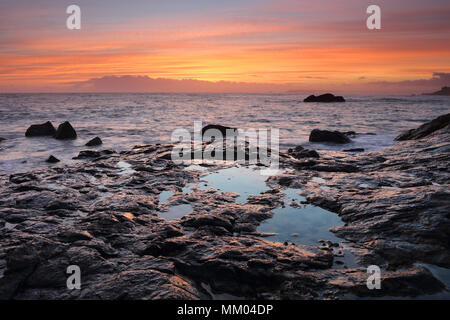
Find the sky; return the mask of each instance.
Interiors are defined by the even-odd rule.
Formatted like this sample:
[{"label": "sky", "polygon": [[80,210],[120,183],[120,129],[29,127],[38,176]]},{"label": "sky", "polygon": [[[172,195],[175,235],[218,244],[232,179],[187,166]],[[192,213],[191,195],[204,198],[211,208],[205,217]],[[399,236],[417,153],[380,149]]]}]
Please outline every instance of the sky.
[{"label": "sky", "polygon": [[[450,83],[450,0],[322,0],[318,1],[292,0],[229,0],[225,1],[205,0],[132,0],[126,1],[120,0],[2,0],[0,4],[0,92],[284,92],[317,93],[324,92],[374,94],[411,94],[435,91]],[[81,30],[69,30],[66,26],[66,7],[76,3],[81,9]],[[371,3],[381,7],[381,30],[370,30],[366,28],[367,8]]]}]

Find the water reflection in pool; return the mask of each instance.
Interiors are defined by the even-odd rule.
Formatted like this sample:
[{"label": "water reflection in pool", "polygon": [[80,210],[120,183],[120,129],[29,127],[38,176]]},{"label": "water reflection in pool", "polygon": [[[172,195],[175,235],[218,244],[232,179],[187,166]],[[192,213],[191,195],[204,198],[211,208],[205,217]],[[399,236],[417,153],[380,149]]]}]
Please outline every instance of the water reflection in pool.
[{"label": "water reflection in pool", "polygon": [[268,176],[260,174],[260,170],[249,167],[232,167],[230,168],[222,169],[216,172],[211,173],[201,178],[202,182],[198,184],[191,184],[182,189],[184,193],[190,193],[195,185],[197,185],[200,190],[206,190],[213,188],[221,192],[232,192],[240,194],[235,200],[238,203],[246,203],[248,195],[256,195],[269,189],[265,182]]},{"label": "water reflection in pool", "polygon": [[168,208],[168,211],[164,212],[164,211],[159,214],[164,219],[169,221],[179,219],[186,215],[187,214],[191,213],[193,210],[192,206],[188,204],[181,204],[183,205],[179,205],[173,206]]},{"label": "water reflection in pool", "polygon": [[287,242],[317,246],[319,240],[330,240],[334,242],[338,242],[343,241],[328,230],[332,227],[342,225],[343,223],[337,214],[333,213],[321,208],[309,204],[305,205],[300,203],[306,199],[299,195],[297,189],[284,189],[286,207],[272,210],[275,214],[272,218],[265,221],[259,226],[258,231],[262,233],[274,233],[277,235],[269,236],[267,239],[272,241]]},{"label": "water reflection in pool", "polygon": [[174,193],[173,191],[169,190],[165,190],[160,193],[159,202],[159,204],[162,204],[168,201],[168,200]]}]

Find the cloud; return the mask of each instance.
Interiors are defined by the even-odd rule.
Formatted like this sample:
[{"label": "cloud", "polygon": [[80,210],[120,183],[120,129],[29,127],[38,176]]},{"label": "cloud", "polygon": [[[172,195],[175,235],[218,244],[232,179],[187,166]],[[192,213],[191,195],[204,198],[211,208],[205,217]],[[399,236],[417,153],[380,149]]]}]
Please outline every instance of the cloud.
[{"label": "cloud", "polygon": [[362,76],[350,82],[342,82],[319,76],[296,76],[305,79],[300,83],[296,82],[288,83],[253,82],[213,81],[190,79],[153,78],[145,75],[107,75],[86,80],[49,84],[43,84],[37,87],[33,84],[16,86],[11,84],[0,85],[0,92],[6,93],[23,92],[76,92],[109,93],[120,92],[129,93],[133,92],[152,93],[283,93],[316,94],[327,92],[338,94],[385,94],[400,95],[419,94],[433,92],[445,86],[450,86],[450,73],[442,72],[435,72],[428,78],[398,81],[369,81],[370,77]]},{"label": "cloud", "polygon": [[225,92],[266,93],[284,93],[288,92],[307,93],[319,93],[323,91],[332,91],[340,93],[393,94],[401,94],[424,93],[438,90],[444,86],[450,86],[450,73],[436,72],[432,74],[431,78],[400,81],[382,81],[364,82],[365,77],[361,77],[361,81],[352,85],[350,89],[348,85],[339,83],[326,83],[310,84],[286,83],[280,84],[243,82],[221,81],[216,82],[191,79],[184,79],[180,80],[164,78],[153,78],[146,76],[136,76],[132,75],[116,76],[106,76],[85,81],[71,83],[67,90],[77,92],[179,92],[202,93]]},{"label": "cloud", "polygon": [[124,76],[106,76],[99,78],[94,78],[86,81],[71,83],[70,91],[85,92],[190,92],[208,93],[217,92],[285,92],[296,87],[293,85],[287,84],[281,85],[277,84],[222,81],[215,82],[191,79],[182,79],[182,80],[162,78],[153,78],[146,76],[122,75]]},{"label": "cloud", "polygon": [[431,78],[427,79],[406,80],[402,81],[385,81],[369,82],[367,86],[382,88],[386,88],[391,91],[395,89],[400,93],[411,92],[420,93],[424,93],[431,90],[431,91],[439,89],[444,86],[450,86],[450,73],[434,72]]}]

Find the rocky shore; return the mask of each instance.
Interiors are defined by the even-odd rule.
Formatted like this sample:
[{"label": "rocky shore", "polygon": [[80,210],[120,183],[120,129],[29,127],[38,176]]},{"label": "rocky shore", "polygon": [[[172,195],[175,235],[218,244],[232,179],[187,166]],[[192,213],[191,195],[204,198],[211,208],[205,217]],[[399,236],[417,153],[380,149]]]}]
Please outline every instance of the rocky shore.
[{"label": "rocky shore", "polygon": [[[67,166],[62,163],[25,173],[0,176],[0,299],[218,299],[222,298],[271,299],[336,299],[352,297],[412,297],[443,292],[444,286],[422,263],[450,268],[450,193],[449,189],[450,129],[448,125],[418,140],[403,141],[392,147],[374,152],[357,154],[330,151],[308,152],[297,150],[281,154],[280,163],[285,172],[267,179],[268,192],[249,196],[245,203],[237,203],[235,193],[193,188],[187,196],[182,188],[201,179],[204,174],[218,170],[221,166],[206,166],[201,170],[187,170],[183,165],[174,165],[170,159],[171,145],[144,145],[119,153],[109,150],[80,152],[78,165]],[[300,188],[308,202],[334,212],[346,223],[334,228],[335,234],[349,243],[359,267],[335,268],[335,244],[312,246],[272,242],[265,239],[257,231],[258,224],[273,216],[273,209],[284,204],[282,190],[289,187]],[[369,290],[366,285],[368,276],[366,267],[374,264],[381,267],[382,286],[380,290]],[[170,206],[191,204],[193,211],[180,219],[166,220],[161,216]],[[68,290],[66,269],[70,265],[78,265],[81,270],[81,290]],[[161,192],[170,190],[174,193],[168,202],[160,201]]]}]

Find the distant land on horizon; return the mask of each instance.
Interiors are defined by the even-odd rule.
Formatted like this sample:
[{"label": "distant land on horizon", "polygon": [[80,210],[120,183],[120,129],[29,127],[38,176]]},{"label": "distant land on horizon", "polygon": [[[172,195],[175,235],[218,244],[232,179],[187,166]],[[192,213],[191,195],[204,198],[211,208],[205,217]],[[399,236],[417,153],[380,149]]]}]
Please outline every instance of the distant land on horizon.
[{"label": "distant land on horizon", "polygon": [[425,93],[421,95],[435,95],[446,96],[450,96],[450,87],[444,86],[446,87],[442,87],[441,90],[435,92],[429,93]]},{"label": "distant land on horizon", "polygon": [[211,81],[195,79],[154,78],[144,75],[112,75],[89,79],[85,81],[73,81],[57,86],[18,88],[14,86],[0,86],[0,93],[240,93],[283,94],[322,94],[328,92],[344,95],[356,94],[361,95],[420,95],[425,91],[433,92],[436,88],[445,87],[450,81],[450,73],[434,72],[430,78],[424,79],[397,81],[370,81],[364,79],[351,86],[330,82],[315,84],[246,82],[224,81]]}]

